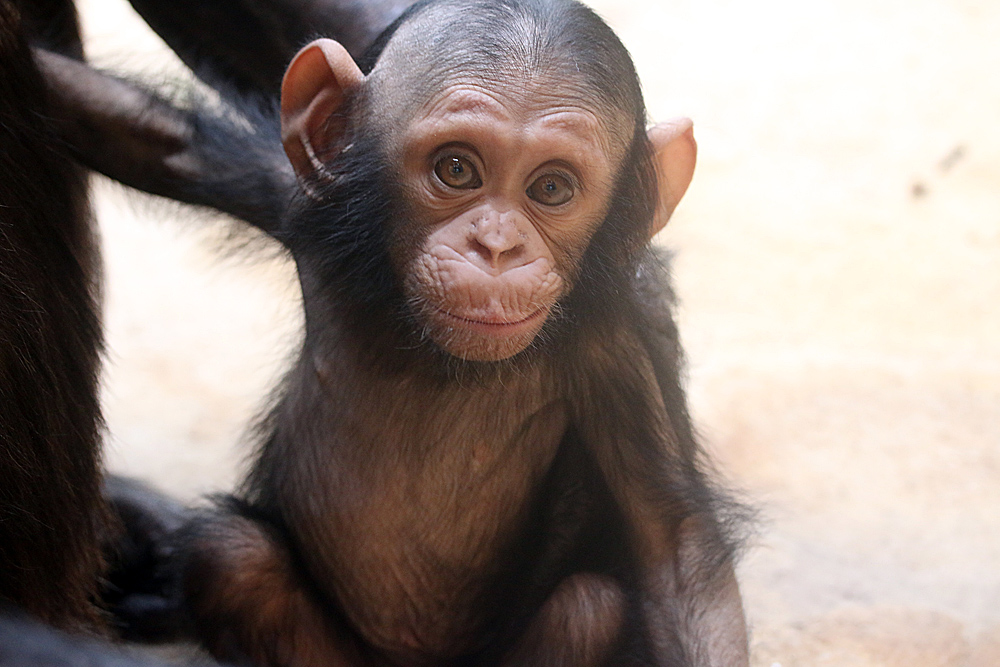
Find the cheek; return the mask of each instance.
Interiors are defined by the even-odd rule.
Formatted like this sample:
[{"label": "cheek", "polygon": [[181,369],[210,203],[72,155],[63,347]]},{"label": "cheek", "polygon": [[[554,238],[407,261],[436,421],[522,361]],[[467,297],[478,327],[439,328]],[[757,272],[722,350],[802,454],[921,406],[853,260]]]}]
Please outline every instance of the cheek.
[{"label": "cheek", "polygon": [[582,259],[589,247],[594,235],[603,223],[604,217],[576,224],[572,229],[556,228],[548,236],[548,241],[553,250],[553,260],[560,269],[560,273],[567,282],[574,283],[582,263]]}]

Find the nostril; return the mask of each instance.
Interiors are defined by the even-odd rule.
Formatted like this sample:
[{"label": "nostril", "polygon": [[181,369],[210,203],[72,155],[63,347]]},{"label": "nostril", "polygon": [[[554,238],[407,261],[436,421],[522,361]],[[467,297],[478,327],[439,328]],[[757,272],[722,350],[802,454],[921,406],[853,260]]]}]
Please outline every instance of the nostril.
[{"label": "nostril", "polygon": [[516,259],[522,255],[524,247],[521,241],[513,244],[508,248],[500,253],[500,259],[506,261],[511,261]]},{"label": "nostril", "polygon": [[470,246],[475,253],[483,259],[494,264],[498,258],[498,254],[488,245],[478,238],[472,238],[470,241]]}]

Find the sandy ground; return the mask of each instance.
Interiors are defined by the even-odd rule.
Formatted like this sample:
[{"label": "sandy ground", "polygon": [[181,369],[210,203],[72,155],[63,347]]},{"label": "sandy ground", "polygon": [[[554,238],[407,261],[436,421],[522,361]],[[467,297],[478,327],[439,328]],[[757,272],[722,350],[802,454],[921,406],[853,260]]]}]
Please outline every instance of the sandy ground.
[{"label": "sandy ground", "polygon": [[[695,183],[661,240],[675,251],[682,334],[689,357],[689,392],[697,423],[724,476],[762,511],[759,536],[739,569],[753,633],[755,666],[1000,666],[1000,59],[1000,4],[986,0],[837,1],[599,1],[594,6],[615,26],[636,58],[653,118],[692,115],[702,151]],[[109,356],[104,399],[111,438],[107,459],[111,469],[141,476],[187,498],[232,487],[243,458],[242,431],[296,345],[301,321],[292,268],[272,251],[226,255],[225,227],[185,210],[163,209],[101,181],[97,205],[106,247]],[[156,72],[166,65],[163,51],[119,0],[83,1],[91,52],[102,64]]]}]

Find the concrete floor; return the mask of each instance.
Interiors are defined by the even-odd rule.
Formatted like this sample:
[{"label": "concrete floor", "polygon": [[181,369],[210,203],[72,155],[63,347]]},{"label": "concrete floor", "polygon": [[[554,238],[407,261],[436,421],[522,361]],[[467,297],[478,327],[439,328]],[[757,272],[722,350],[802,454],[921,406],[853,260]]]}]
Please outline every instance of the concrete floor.
[{"label": "concrete floor", "polygon": [[[1000,663],[1000,37],[1000,4],[986,0],[722,1],[602,0],[593,4],[617,29],[636,59],[653,119],[693,116],[702,152],[695,182],[661,240],[675,252],[682,334],[689,357],[689,392],[696,421],[725,478],[762,510],[761,531],[739,570],[754,637],[755,666],[997,667]],[[240,435],[297,344],[301,316],[293,270],[273,249],[234,253],[223,225],[178,208],[162,207],[101,182],[97,204],[106,249],[109,350],[105,403],[111,438],[107,459],[111,469],[144,477],[186,498],[232,487],[245,454]],[[101,63],[132,71],[179,71],[121,0],[82,1],[91,54]]]}]

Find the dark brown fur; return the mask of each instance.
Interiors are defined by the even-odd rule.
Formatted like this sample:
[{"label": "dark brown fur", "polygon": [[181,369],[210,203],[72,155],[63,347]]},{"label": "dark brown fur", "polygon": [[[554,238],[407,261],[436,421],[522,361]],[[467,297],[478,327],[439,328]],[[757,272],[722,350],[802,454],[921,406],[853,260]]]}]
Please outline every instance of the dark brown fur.
[{"label": "dark brown fur", "polygon": [[100,449],[101,423],[98,396],[98,370],[102,339],[99,315],[100,263],[87,200],[87,174],[71,160],[55,130],[53,97],[29,49],[29,40],[73,57],[83,55],[72,2],[49,0],[16,3],[0,0],[0,663],[3,667],[88,665],[94,667],[165,667],[159,661],[123,652],[94,637],[107,633],[106,617],[95,604],[104,567],[102,548],[115,533],[101,491]]},{"label": "dark brown fur", "polygon": [[[92,603],[101,566],[99,543],[105,519],[99,484],[100,417],[97,396],[97,378],[101,333],[97,311],[99,264],[88,213],[85,175],[61,151],[46,118],[48,95],[28,48],[16,5],[7,0],[0,1],[0,481],[0,600],[14,603],[47,622],[66,628],[95,627],[98,619]],[[49,3],[32,13],[33,18],[54,12],[60,17],[53,42],[74,52],[79,45],[71,3]]]}]

